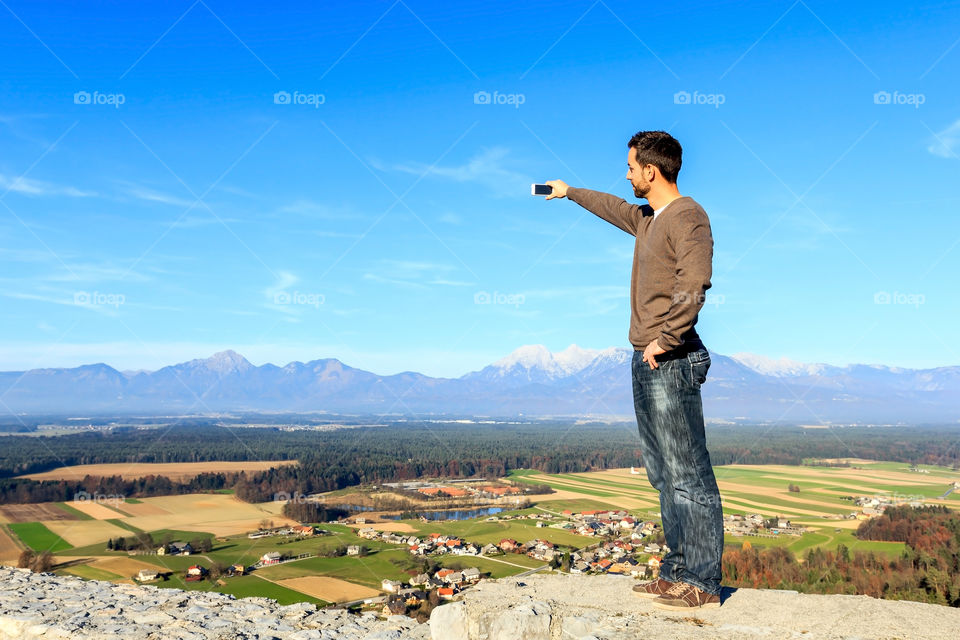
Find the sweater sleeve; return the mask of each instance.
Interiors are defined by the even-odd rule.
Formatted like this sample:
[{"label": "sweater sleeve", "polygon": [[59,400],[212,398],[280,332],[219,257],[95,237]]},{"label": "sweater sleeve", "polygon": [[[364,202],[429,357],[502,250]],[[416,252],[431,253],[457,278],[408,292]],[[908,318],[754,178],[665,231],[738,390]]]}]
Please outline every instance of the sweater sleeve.
[{"label": "sweater sleeve", "polygon": [[580,188],[569,187],[567,191],[567,198],[575,202],[596,215],[624,231],[635,236],[642,216],[642,206],[631,204],[621,198],[606,193]]},{"label": "sweater sleeve", "polygon": [[705,301],[705,293],[711,286],[713,246],[713,240],[708,217],[701,211],[691,211],[689,215],[681,217],[679,222],[669,235],[675,248],[676,260],[675,278],[670,308],[658,340],[659,347],[669,351],[683,344],[683,336],[695,324],[697,316]]}]

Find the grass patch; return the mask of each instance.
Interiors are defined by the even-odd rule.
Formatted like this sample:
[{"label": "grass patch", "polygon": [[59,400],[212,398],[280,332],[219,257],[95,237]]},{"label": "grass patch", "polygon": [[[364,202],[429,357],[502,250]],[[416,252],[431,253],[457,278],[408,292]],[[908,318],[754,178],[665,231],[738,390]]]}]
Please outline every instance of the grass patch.
[{"label": "grass patch", "polygon": [[620,508],[605,502],[588,499],[574,499],[552,500],[537,501],[536,505],[553,512],[561,513],[565,510],[569,510],[576,513],[588,510],[619,510]]},{"label": "grass patch", "polygon": [[394,551],[383,551],[363,557],[345,556],[334,558],[320,558],[316,557],[260,569],[256,573],[270,580],[281,580],[289,578],[311,576],[331,576],[380,590],[382,579],[407,581],[417,566],[405,549],[398,549]]},{"label": "grass patch", "polygon": [[121,519],[108,519],[107,522],[136,534],[142,533],[142,530],[128,523]]},{"label": "grass patch", "polygon": [[55,502],[54,506],[69,514],[78,520],[93,520],[93,517],[63,502]]},{"label": "grass patch", "polygon": [[54,553],[71,549],[71,545],[40,522],[27,522],[25,523],[11,523],[7,526],[25,544],[36,552],[40,553],[47,551]]},{"label": "grass patch", "polygon": [[59,575],[74,575],[85,579],[92,580],[114,581],[116,580],[125,579],[124,577],[109,571],[85,565],[78,565],[55,571]]},{"label": "grass patch", "polygon": [[174,588],[192,591],[211,591],[234,595],[239,598],[248,597],[265,597],[275,599],[282,605],[286,605],[301,602],[310,602],[324,607],[329,603],[252,575],[224,579],[225,585],[219,585],[208,579],[197,582],[185,582],[181,576],[173,575],[169,579],[150,584],[163,588]]},{"label": "grass patch", "polygon": [[593,539],[563,530],[547,527],[537,528],[534,520],[514,520],[495,522],[469,520],[426,523],[415,521],[405,521],[415,529],[418,536],[423,537],[432,533],[461,537],[467,541],[481,544],[496,543],[505,538],[511,538],[524,542],[535,539],[543,539],[557,544],[578,548],[590,543]]}]

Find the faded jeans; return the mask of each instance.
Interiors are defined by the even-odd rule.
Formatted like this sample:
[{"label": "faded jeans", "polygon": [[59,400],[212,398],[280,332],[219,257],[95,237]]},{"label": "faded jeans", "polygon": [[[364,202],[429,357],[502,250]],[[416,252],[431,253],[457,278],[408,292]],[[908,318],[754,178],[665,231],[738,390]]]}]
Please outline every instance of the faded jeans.
[{"label": "faded jeans", "polygon": [[710,355],[700,343],[658,356],[659,368],[653,369],[643,361],[641,351],[634,351],[632,366],[633,391],[643,459],[649,481],[659,492],[663,528],[666,543],[670,550],[661,560],[660,577],[671,582],[685,582],[711,594],[720,595],[723,526],[720,496],[706,446],[700,387],[710,366]]}]

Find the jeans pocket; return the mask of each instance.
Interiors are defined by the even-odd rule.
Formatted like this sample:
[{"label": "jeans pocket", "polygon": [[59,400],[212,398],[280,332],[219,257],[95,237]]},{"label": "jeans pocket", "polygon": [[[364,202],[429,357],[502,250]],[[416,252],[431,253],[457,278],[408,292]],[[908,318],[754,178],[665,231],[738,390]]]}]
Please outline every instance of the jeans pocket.
[{"label": "jeans pocket", "polygon": [[696,362],[691,362],[689,363],[691,375],[691,380],[694,388],[699,390],[704,382],[706,381],[707,373],[711,363],[710,363],[709,356],[707,359]]}]

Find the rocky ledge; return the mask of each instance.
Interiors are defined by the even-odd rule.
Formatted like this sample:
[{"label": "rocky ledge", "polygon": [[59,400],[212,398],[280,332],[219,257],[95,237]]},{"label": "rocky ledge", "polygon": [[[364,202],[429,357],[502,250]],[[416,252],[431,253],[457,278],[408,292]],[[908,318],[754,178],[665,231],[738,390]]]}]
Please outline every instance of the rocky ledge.
[{"label": "rocky ledge", "polygon": [[687,613],[656,610],[650,601],[635,596],[631,590],[633,579],[614,576],[536,575],[523,578],[483,582],[466,592],[464,600],[437,608],[431,616],[432,640],[620,640],[643,638],[678,640],[763,638],[773,640],[800,638],[807,640],[876,639],[955,640],[960,637],[960,609],[913,602],[880,600],[864,596],[798,594],[792,591],[742,589],[725,591],[722,607]]},{"label": "rocky ledge", "polygon": [[128,585],[35,573],[25,570],[2,567],[0,571],[0,640],[43,638],[53,640],[80,639],[113,640],[263,640],[426,640],[430,638],[429,628],[405,616],[391,616],[384,620],[372,614],[354,615],[342,610],[318,610],[312,603],[283,606],[268,598],[236,598],[218,593]]},{"label": "rocky ledge", "polygon": [[222,594],[107,583],[0,567],[0,640],[19,638],[134,640],[188,639],[203,640],[550,640],[703,639],[802,638],[806,640],[902,639],[935,640],[960,638],[960,610],[915,602],[878,600],[864,596],[817,596],[785,591],[741,589],[727,594],[722,608],[688,613],[661,611],[631,593],[632,579],[614,576],[541,575],[485,581],[465,592],[463,599],[437,608],[428,624],[421,625],[404,616],[353,615],[340,610],[319,610],[308,604],[281,606],[266,598],[235,599]]}]

